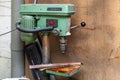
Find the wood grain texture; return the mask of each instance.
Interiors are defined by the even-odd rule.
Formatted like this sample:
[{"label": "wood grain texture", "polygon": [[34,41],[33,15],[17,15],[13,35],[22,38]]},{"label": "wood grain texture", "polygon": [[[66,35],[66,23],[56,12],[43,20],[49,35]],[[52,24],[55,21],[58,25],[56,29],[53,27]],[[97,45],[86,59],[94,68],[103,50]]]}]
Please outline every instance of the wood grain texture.
[{"label": "wood grain texture", "polygon": [[25,5],[26,4],[30,3],[30,0],[24,0]]},{"label": "wood grain texture", "polygon": [[[79,61],[84,63],[84,66],[82,67],[80,72],[73,76],[76,80],[120,80],[120,36],[120,0],[39,0],[39,3],[70,3],[75,4],[76,8],[76,12],[75,15],[72,16],[72,25],[78,24],[83,21],[85,21],[87,24],[86,28],[87,27],[96,27],[96,29],[94,30],[90,30],[77,28],[71,31],[72,33],[72,35],[66,39],[68,39],[68,46],[67,53],[65,54],[61,54],[59,50],[59,38],[52,35],[51,34],[50,40],[51,56],[51,60],[53,63],[56,62],[69,62],[74,61],[72,62]],[[66,80],[63,78],[61,79],[61,77],[57,77],[57,80]],[[31,2],[33,0],[29,1]]]}]

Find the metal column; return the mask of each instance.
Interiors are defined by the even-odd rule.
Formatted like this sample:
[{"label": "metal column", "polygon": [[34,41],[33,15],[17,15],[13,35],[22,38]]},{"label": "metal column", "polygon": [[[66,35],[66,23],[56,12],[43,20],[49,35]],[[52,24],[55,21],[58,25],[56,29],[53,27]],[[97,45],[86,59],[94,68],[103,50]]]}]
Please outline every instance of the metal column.
[{"label": "metal column", "polygon": [[43,57],[43,62],[44,64],[48,64],[50,61],[50,50],[49,41],[48,34],[45,34],[43,37],[42,44],[43,42],[43,55],[42,53]]},{"label": "metal column", "polygon": [[[16,30],[16,31],[11,34],[11,69],[12,67],[11,72],[12,77],[19,77],[24,76],[24,58],[23,49],[23,45],[20,39],[19,35],[19,31]],[[20,3],[21,5],[23,2],[23,0],[12,0],[12,5],[11,3],[12,9],[11,13],[12,17],[12,21],[11,19],[12,23],[11,28],[12,30],[15,29],[15,24],[16,20],[20,17],[19,10]]]}]

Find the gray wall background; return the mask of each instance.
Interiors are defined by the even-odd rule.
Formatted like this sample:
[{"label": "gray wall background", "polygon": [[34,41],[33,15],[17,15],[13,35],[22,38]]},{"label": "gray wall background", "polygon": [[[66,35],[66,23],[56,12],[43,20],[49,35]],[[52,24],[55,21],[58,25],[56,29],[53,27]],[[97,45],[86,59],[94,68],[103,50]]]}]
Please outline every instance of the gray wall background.
[{"label": "gray wall background", "polygon": [[[6,34],[8,35],[0,36],[0,79],[7,78],[11,77],[11,53],[10,49],[11,39],[11,34]],[[0,0],[0,34],[2,34],[3,33],[11,30],[11,0]]]}]

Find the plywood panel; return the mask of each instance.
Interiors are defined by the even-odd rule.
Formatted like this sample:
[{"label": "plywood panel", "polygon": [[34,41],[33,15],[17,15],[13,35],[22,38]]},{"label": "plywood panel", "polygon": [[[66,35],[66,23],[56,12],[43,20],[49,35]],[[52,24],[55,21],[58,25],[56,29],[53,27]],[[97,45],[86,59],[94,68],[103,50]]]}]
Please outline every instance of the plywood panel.
[{"label": "plywood panel", "polygon": [[26,4],[29,4],[30,2],[30,0],[24,0],[25,5]]},{"label": "plywood panel", "polygon": [[[61,54],[59,50],[59,38],[52,35],[51,35],[50,39],[51,49],[51,61],[54,62],[63,62],[80,61],[84,63],[84,66],[82,67],[80,72],[73,76],[76,80],[120,80],[120,75],[119,77],[120,71],[120,38],[120,0],[63,0],[39,0],[39,3],[71,3],[75,4],[76,8],[76,14],[72,16],[72,25],[78,24],[82,21],[84,21],[88,24],[87,25],[86,27],[90,28],[92,27],[96,27],[96,29],[94,30],[90,30],[77,28],[73,30],[72,31],[72,36],[68,37],[68,46],[67,53],[65,54]],[[58,78],[57,80],[66,80],[59,77]]]}]

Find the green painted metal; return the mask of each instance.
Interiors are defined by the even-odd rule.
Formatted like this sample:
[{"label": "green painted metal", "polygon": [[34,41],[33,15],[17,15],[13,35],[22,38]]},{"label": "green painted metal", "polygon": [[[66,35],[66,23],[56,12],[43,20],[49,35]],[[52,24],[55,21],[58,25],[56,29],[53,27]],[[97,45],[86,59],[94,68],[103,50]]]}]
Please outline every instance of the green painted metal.
[{"label": "green painted metal", "polygon": [[21,40],[24,41],[28,42],[32,42],[36,40],[36,35],[32,33],[25,33],[21,32]]},{"label": "green painted metal", "polygon": [[[64,16],[68,16],[74,13],[75,13],[75,8],[73,4],[23,4],[22,6],[21,4],[20,11],[21,14],[34,15],[51,15],[56,16],[54,15]],[[53,8],[50,10],[48,9]]]},{"label": "green painted metal", "polygon": [[[20,20],[21,24],[19,25],[23,28],[28,29],[34,29],[35,25],[34,18],[33,16],[23,16]],[[35,41],[36,37],[35,33],[27,33],[21,32],[21,40],[24,41],[30,42]]]},{"label": "green painted metal", "polygon": [[60,32],[59,35],[60,36],[67,36],[67,32],[71,31],[70,30],[70,26],[69,28],[70,24],[70,17],[58,17],[60,16],[56,17],[57,16],[53,17],[55,16],[41,16],[39,17],[40,19],[38,21],[37,26],[39,26],[43,28],[46,27],[46,22],[47,24],[46,20],[49,19],[53,19],[58,20],[58,26],[56,28],[55,27],[53,31],[58,30]]},{"label": "green painted metal", "polygon": [[32,16],[23,16],[20,20],[20,24],[21,22],[20,26],[23,28],[34,29],[35,25],[34,17]]},{"label": "green painted metal", "polygon": [[50,70],[45,70],[46,73],[49,74],[61,76],[66,77],[70,77],[76,73],[79,72],[80,68],[78,68],[76,69],[70,73],[69,74],[67,73],[61,72],[57,72]]},{"label": "green painted metal", "polygon": [[[20,27],[28,29],[40,28],[38,27],[43,28],[48,27],[47,25],[47,23],[48,25],[47,20],[56,20],[57,24],[55,28],[54,26],[54,29],[51,31],[49,32],[55,32],[53,33],[57,32],[58,36],[66,36],[70,35],[70,30],[71,18],[70,20],[71,15],[75,13],[75,6],[72,4],[23,4],[22,6],[21,4],[20,11],[20,12],[23,16],[20,21],[21,21],[21,23]],[[32,33],[28,34],[30,33],[22,33],[21,38],[23,41],[27,41],[31,42],[35,40],[36,39],[34,34]],[[36,20],[35,18],[37,18],[37,22]],[[45,33],[47,32],[42,32]]]}]

